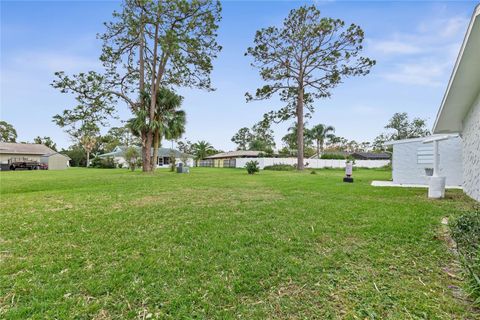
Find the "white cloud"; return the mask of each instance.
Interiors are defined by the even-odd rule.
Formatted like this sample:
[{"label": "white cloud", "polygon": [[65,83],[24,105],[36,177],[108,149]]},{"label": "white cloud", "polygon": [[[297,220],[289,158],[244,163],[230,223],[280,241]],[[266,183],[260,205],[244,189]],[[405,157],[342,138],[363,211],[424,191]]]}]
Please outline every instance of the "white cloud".
[{"label": "white cloud", "polygon": [[431,34],[441,38],[450,38],[455,37],[461,35],[465,32],[465,26],[468,25],[469,18],[461,16],[453,16],[455,17],[431,19],[426,20],[419,25],[418,29],[420,33]]},{"label": "white cloud", "polygon": [[421,48],[413,44],[401,41],[395,40],[388,40],[384,41],[373,42],[371,50],[372,49],[377,52],[384,54],[410,54],[417,53],[421,52]]},{"label": "white cloud", "polygon": [[440,80],[448,71],[450,64],[446,63],[441,64],[429,59],[428,61],[411,62],[399,64],[390,72],[383,74],[382,77],[390,81],[405,84],[431,86],[441,86],[445,84]]},{"label": "white cloud", "polygon": [[431,18],[420,23],[415,32],[407,33],[394,33],[383,39],[369,39],[369,54],[375,57],[383,67],[379,73],[382,78],[396,83],[425,86],[444,86],[456,58],[468,21],[466,17],[455,16],[446,18],[442,17]]}]

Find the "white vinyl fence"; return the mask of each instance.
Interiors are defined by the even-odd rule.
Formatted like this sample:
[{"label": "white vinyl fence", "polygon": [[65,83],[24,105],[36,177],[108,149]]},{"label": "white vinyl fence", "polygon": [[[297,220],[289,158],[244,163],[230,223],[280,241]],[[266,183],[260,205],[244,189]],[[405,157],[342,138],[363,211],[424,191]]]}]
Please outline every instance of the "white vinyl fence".
[{"label": "white vinyl fence", "polygon": [[[297,165],[297,158],[236,158],[236,168],[244,168],[247,162],[254,160],[259,163],[259,168],[262,169],[266,166],[269,166],[277,164]],[[304,163],[306,168],[345,168],[346,160],[318,159],[304,159]],[[355,160],[354,167],[377,168],[385,166],[389,164],[391,160]]]}]

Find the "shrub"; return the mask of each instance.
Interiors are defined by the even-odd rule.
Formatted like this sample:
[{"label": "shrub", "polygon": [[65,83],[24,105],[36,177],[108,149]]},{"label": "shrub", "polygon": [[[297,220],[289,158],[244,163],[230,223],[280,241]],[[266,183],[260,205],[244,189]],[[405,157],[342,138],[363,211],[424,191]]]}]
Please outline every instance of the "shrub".
[{"label": "shrub", "polygon": [[457,245],[457,249],[461,258],[463,264],[470,278],[471,289],[471,293],[474,298],[476,298],[476,304],[480,306],[480,211],[478,208],[476,212],[464,214],[455,220],[451,225],[452,236]]},{"label": "shrub", "polygon": [[333,154],[323,154],[321,155],[321,159],[346,159],[346,157],[342,154],[335,154],[331,153]]},{"label": "shrub", "polygon": [[126,151],[125,152],[125,158],[129,168],[130,168],[131,171],[134,171],[139,159],[139,153],[137,149],[133,147],[128,147]]},{"label": "shrub", "polygon": [[318,173],[314,170],[311,170],[310,174],[316,174]]},{"label": "shrub", "polygon": [[98,168],[116,168],[116,165],[114,159],[111,157],[103,158],[95,157],[91,162],[91,166],[89,167]]},{"label": "shrub", "polygon": [[275,164],[270,166],[266,166],[265,165],[264,170],[283,171],[290,171],[295,169],[295,167],[291,165],[283,164]]},{"label": "shrub", "polygon": [[247,162],[245,167],[247,170],[248,174],[253,174],[260,171],[258,166],[259,165],[258,161],[256,161],[252,160],[252,161]]}]

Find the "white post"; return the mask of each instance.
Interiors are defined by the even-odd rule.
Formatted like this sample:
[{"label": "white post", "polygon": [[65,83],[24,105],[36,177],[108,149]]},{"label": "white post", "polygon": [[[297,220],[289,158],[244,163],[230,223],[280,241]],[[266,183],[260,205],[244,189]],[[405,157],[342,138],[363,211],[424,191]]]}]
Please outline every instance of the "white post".
[{"label": "white post", "polygon": [[439,165],[438,140],[434,140],[436,141],[433,141],[434,145],[434,164],[433,177],[438,177],[439,171]]}]

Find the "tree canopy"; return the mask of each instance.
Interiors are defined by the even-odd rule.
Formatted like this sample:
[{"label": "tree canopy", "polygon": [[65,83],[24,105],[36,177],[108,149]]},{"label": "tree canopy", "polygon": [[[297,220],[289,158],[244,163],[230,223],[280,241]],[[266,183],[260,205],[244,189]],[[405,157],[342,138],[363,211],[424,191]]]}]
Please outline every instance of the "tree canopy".
[{"label": "tree canopy", "polygon": [[162,86],[175,86],[194,87],[213,91],[210,79],[210,74],[213,68],[212,61],[221,49],[216,40],[221,8],[220,2],[211,0],[196,0],[192,1],[180,0],[163,1],[141,0],[125,0],[121,11],[113,13],[113,21],[105,23],[106,31],[98,37],[104,42],[100,58],[105,70],[101,73],[91,71],[70,76],[62,72],[56,72],[57,79],[51,84],[63,92],[73,93],[82,105],[106,108],[116,106],[118,99],[127,104],[137,119],[136,128],[140,130],[142,145],[143,171],[153,170],[151,150],[154,143],[155,132],[160,126],[156,119],[157,99],[145,99],[146,96],[155,97]]},{"label": "tree canopy", "polygon": [[253,60],[252,66],[258,68],[262,79],[267,83],[263,86],[257,89],[254,95],[246,93],[247,101],[259,99],[268,99],[277,93],[286,106],[271,115],[281,120],[287,120],[292,117],[297,117],[297,138],[298,150],[297,168],[301,170],[304,166],[303,160],[304,144],[304,123],[305,109],[313,111],[312,103],[316,99],[330,97],[332,93],[332,89],[342,82],[344,78],[351,76],[360,76],[368,74],[375,61],[368,58],[360,56],[363,46],[364,32],[360,27],[354,24],[347,26],[342,20],[322,17],[320,10],[313,6],[304,6],[291,10],[281,27],[274,26],[261,29],[256,32],[254,40],[255,46],[248,48],[246,54],[252,56]]},{"label": "tree canopy", "polygon": [[5,121],[0,121],[0,142],[16,142],[17,136],[17,132],[15,128],[10,124]]}]

